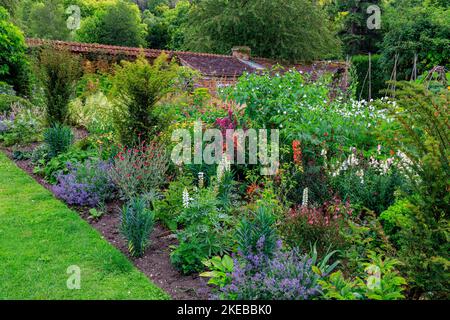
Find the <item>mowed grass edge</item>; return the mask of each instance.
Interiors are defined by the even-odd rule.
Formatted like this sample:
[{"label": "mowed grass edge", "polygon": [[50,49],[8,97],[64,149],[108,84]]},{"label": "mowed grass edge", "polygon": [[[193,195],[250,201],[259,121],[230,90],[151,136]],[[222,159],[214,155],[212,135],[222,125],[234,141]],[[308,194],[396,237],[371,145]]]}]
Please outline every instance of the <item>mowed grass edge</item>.
[{"label": "mowed grass edge", "polygon": [[[169,299],[168,294],[153,284],[144,274],[137,270],[123,254],[102,238],[100,234],[77,214],[60,201],[7,158],[5,154],[0,151],[0,299],[159,299]],[[76,266],[80,268],[80,289],[69,289],[66,282],[72,274],[66,272],[69,266]]]}]

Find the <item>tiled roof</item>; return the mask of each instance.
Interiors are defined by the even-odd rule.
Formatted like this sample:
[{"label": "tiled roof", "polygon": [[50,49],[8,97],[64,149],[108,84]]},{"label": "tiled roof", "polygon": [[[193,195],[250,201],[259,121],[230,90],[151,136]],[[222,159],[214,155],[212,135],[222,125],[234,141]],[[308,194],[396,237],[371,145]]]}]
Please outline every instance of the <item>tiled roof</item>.
[{"label": "tiled roof", "polygon": [[[262,58],[252,58],[252,61],[244,61],[230,55],[224,55],[204,53],[176,51],[159,50],[97,44],[49,40],[28,38],[27,43],[29,47],[37,47],[47,45],[60,49],[68,50],[74,53],[83,54],[93,53],[114,56],[121,56],[136,57],[143,52],[148,59],[154,59],[164,52],[171,58],[176,57],[183,65],[188,66],[199,71],[203,76],[218,77],[239,77],[245,72],[253,73],[265,68],[270,68],[278,63],[274,60]],[[319,74],[325,72],[330,72],[334,73],[345,66],[345,63],[337,62],[319,62],[309,65],[283,65],[287,68],[293,68],[306,73]]]},{"label": "tiled roof", "polygon": [[197,70],[202,74],[207,76],[222,77],[238,77],[244,73],[244,72],[248,72],[252,73],[258,70],[243,62],[238,59],[231,56],[201,56],[197,54],[193,53],[176,53],[178,58],[182,64],[190,67]]}]

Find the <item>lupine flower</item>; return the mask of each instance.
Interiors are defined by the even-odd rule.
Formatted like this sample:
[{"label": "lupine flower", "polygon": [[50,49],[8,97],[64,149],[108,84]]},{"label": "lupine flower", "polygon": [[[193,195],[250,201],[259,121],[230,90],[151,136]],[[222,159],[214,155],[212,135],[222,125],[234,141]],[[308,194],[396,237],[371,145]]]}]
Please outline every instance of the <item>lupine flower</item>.
[{"label": "lupine flower", "polygon": [[304,188],[303,192],[302,205],[303,207],[307,207],[308,206],[308,202],[309,190],[307,186],[306,188]]},{"label": "lupine flower", "polygon": [[182,195],[183,207],[185,208],[189,208],[190,201],[191,199],[187,188],[185,188]]},{"label": "lupine flower", "polygon": [[231,167],[231,164],[228,159],[226,154],[224,152],[222,159],[218,165],[217,170],[217,180],[219,183],[222,179],[225,172],[230,171]]}]

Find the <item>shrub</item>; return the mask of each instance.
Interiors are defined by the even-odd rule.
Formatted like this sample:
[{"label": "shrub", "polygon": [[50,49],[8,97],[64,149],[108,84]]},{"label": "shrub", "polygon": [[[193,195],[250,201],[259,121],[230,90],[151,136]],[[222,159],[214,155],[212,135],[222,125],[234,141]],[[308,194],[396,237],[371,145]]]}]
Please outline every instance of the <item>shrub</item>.
[{"label": "shrub", "polygon": [[67,166],[68,163],[72,163],[83,162],[90,158],[96,157],[96,153],[94,151],[90,150],[83,151],[83,150],[72,149],[53,158],[49,159],[48,155],[44,154],[43,158],[38,160],[37,164],[33,172],[37,174],[43,175],[49,183],[54,184],[57,182],[57,178],[60,173],[66,174],[70,172]]},{"label": "shrub", "polygon": [[40,163],[47,163],[50,159],[48,153],[49,155],[49,149],[48,145],[44,143],[35,148],[32,153],[31,158],[31,162],[35,165],[39,164]]},{"label": "shrub", "polygon": [[147,208],[147,202],[142,198],[132,198],[127,204],[123,206],[120,230],[127,241],[130,254],[134,257],[139,257],[143,255],[150,242],[149,238],[154,226],[154,213]]},{"label": "shrub", "polygon": [[42,118],[39,109],[25,107],[19,103],[12,103],[10,112],[8,116],[5,115],[0,117],[0,141],[3,141],[4,146],[11,146],[17,144],[26,144],[40,140],[40,134],[42,130],[43,124]]},{"label": "shrub", "polygon": [[124,61],[121,65],[117,67],[113,81],[113,87],[112,91],[117,108],[114,114],[115,125],[117,129],[123,144],[130,145],[135,145],[140,135],[145,139],[149,138],[150,134],[155,132],[158,121],[153,111],[156,103],[162,98],[170,92],[174,91],[180,67],[172,62],[167,62],[168,58],[164,53],[154,61],[153,65],[148,62],[144,56],[140,56],[135,62],[130,62]]},{"label": "shrub", "polygon": [[154,202],[155,212],[156,217],[167,226],[170,230],[177,230],[178,223],[177,220],[179,216],[183,210],[183,199],[182,194],[185,189],[189,190],[188,193],[192,188],[192,178],[188,176],[181,176],[180,178],[170,183],[168,189],[164,191],[163,198]]},{"label": "shrub", "polygon": [[228,225],[230,217],[218,208],[217,194],[212,187],[198,190],[197,194],[192,198],[187,191],[183,192],[183,210],[176,222],[185,227],[176,234],[179,241],[179,245],[171,254],[171,261],[174,266],[186,274],[202,271],[205,267],[202,262],[206,259],[215,255],[222,255],[230,250],[232,242]]},{"label": "shrub", "polygon": [[87,129],[92,133],[103,133],[113,131],[113,106],[102,92],[98,92],[88,96],[84,99],[78,98],[69,103],[69,115],[70,123],[79,126],[81,126]]},{"label": "shrub", "polygon": [[[29,95],[29,79],[28,75],[29,67],[26,55],[26,45],[24,36],[20,29],[11,22],[9,14],[4,7],[0,7],[0,32],[1,36],[0,47],[0,82],[6,82],[14,86],[14,89],[20,94],[25,95]],[[2,112],[1,107],[0,108],[0,112]]]},{"label": "shrub", "polygon": [[332,274],[326,279],[321,279],[317,282],[322,286],[323,294],[326,299],[349,300],[365,299],[376,300],[396,300],[404,298],[403,292],[406,281],[398,272],[395,267],[400,261],[390,258],[386,258],[373,252],[368,255],[368,262],[364,263],[365,271],[364,279],[357,277],[351,280],[345,279],[341,271],[336,272]]},{"label": "shrub", "polygon": [[257,252],[258,243],[262,241],[263,247],[261,248],[263,253],[268,256],[271,256],[276,246],[277,236],[275,226],[275,217],[272,210],[262,206],[258,207],[253,220],[251,220],[244,218],[241,222],[236,232],[236,238],[238,243],[238,247],[244,256],[245,255],[253,254]]},{"label": "shrub", "polygon": [[384,132],[382,138],[393,137],[395,139],[386,139],[386,144],[395,150],[400,150],[402,172],[407,176],[416,196],[410,198],[410,227],[401,231],[399,257],[403,264],[402,271],[404,271],[412,287],[412,294],[417,297],[425,294],[437,297],[448,297],[449,285],[447,272],[449,257],[449,249],[448,236],[449,230],[448,217],[450,198],[449,188],[450,174],[449,156],[450,134],[448,119],[449,92],[446,88],[436,92],[427,90],[426,85],[407,82],[396,82],[397,89],[395,93],[396,101],[382,104],[392,118],[396,120],[397,126],[395,132]]},{"label": "shrub", "polygon": [[57,156],[62,153],[67,152],[70,146],[73,142],[74,137],[72,132],[70,128],[59,124],[57,124],[52,127],[47,129],[44,133],[44,142],[48,145],[49,151],[49,157],[53,158]]},{"label": "shrub", "polygon": [[33,105],[27,100],[23,98],[17,96],[6,94],[0,94],[0,113],[9,112],[12,110],[12,106],[19,106],[23,108],[29,108],[29,109],[33,108]]},{"label": "shrub", "polygon": [[125,147],[114,157],[114,164],[111,173],[111,177],[125,198],[130,199],[136,196],[151,192],[157,190],[160,185],[165,181],[165,176],[168,166],[168,156],[163,146],[155,142],[147,143],[143,140],[134,148],[129,148]]},{"label": "shrub", "polygon": [[400,235],[400,231],[404,229],[410,228],[410,224],[411,224],[409,216],[411,212],[411,202],[407,199],[397,200],[393,205],[391,205],[388,209],[381,213],[379,219],[383,226],[384,231],[389,237],[390,241],[398,247],[399,247]]},{"label": "shrub", "polygon": [[67,52],[51,49],[44,49],[40,54],[39,61],[46,100],[46,114],[48,123],[51,125],[58,123],[63,124],[68,120],[68,107],[69,101],[74,91],[76,81],[80,74],[80,59]]},{"label": "shrub", "polygon": [[283,222],[280,227],[281,232],[286,243],[293,247],[308,248],[315,244],[322,255],[325,252],[332,246],[335,248],[342,248],[344,241],[340,234],[341,230],[345,225],[345,221],[353,212],[349,202],[342,202],[339,198],[335,198],[319,207],[305,206],[298,206],[290,209]]}]

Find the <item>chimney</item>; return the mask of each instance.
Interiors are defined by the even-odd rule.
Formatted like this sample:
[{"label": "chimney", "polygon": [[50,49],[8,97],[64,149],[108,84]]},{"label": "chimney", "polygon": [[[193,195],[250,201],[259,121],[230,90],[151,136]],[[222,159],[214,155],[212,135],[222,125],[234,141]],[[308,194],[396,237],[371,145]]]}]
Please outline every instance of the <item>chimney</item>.
[{"label": "chimney", "polygon": [[250,60],[251,52],[251,48],[247,46],[237,46],[232,48],[232,56],[236,58],[241,60],[248,61]]}]

